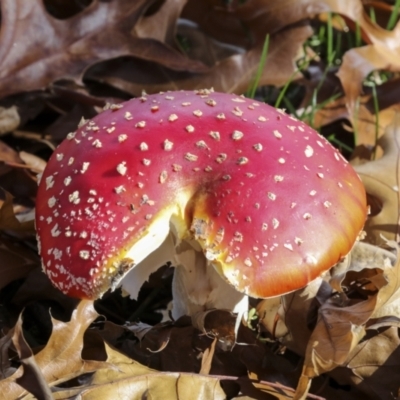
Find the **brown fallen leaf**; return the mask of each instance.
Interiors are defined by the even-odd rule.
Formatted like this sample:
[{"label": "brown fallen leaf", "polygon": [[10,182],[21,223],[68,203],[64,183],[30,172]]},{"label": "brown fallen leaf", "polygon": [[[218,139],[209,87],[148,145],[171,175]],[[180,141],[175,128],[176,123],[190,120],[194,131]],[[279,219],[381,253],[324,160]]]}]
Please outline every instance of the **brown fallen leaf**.
[{"label": "brown fallen leaf", "polygon": [[5,0],[0,3],[2,18],[2,34],[0,38],[0,98],[15,93],[45,88],[54,81],[61,78],[70,78],[79,82],[85,70],[95,63],[105,59],[123,56],[132,56],[159,63],[173,69],[197,72],[204,70],[204,65],[196,61],[191,61],[178,52],[156,40],[139,38],[132,35],[131,31],[135,23],[151,4],[146,0],[131,1],[117,0],[110,2],[94,1],[81,12],[65,20],[57,20],[48,14],[41,0],[34,0],[27,2],[23,0]]},{"label": "brown fallen leaf", "polygon": [[352,114],[349,113],[346,103],[346,97],[342,97],[327,104],[322,108],[317,110],[313,115],[313,119],[312,123],[315,128],[320,128],[325,125],[330,124],[339,120],[348,120],[350,124],[346,124],[345,129],[354,133],[355,145],[375,146],[377,139],[383,135],[386,128],[400,111],[399,97],[400,79],[393,79],[377,87],[377,101],[379,105],[379,111],[376,115],[373,104],[374,100],[371,94],[366,94],[360,97],[357,107],[357,111]]},{"label": "brown fallen leaf", "polygon": [[135,25],[133,31],[134,35],[140,38],[150,38],[166,44],[172,47],[176,47],[176,24],[187,2],[187,0],[172,0],[162,3],[157,10],[141,16]]},{"label": "brown fallen leaf", "polygon": [[[297,392],[299,396],[307,392],[310,379],[321,374],[332,370],[339,366],[345,365],[346,361],[356,348],[365,335],[367,322],[373,318],[394,317],[400,318],[400,308],[397,303],[400,296],[400,257],[395,264],[392,257],[386,257],[385,252],[382,257],[377,257],[375,252],[369,252],[371,263],[366,263],[364,259],[361,266],[357,259],[347,270],[348,278],[339,272],[339,280],[344,284],[351,285],[355,288],[364,288],[365,296],[360,300],[339,296],[333,297],[320,306],[318,313],[318,321],[311,335],[306,351],[304,365]],[[354,292],[348,286],[348,293]]]},{"label": "brown fallen leaf", "polygon": [[25,389],[39,399],[48,400],[52,400],[52,397],[50,389],[38,365],[31,349],[24,338],[22,326],[22,317],[21,314],[14,329],[13,342],[16,349],[23,368],[23,374],[17,378],[16,382]]},{"label": "brown fallen leaf", "polygon": [[28,168],[33,172],[37,174],[38,173],[42,173],[44,170],[46,166],[46,161],[45,161],[41,158],[30,153],[23,151],[22,150],[19,154],[20,158],[22,159],[24,163],[21,167]]},{"label": "brown fallen leaf", "polygon": [[396,397],[400,384],[400,367],[399,363],[400,357],[400,340],[397,326],[388,326],[375,331],[369,331],[371,336],[366,340],[356,346],[349,356],[345,364],[329,373],[336,381],[343,385],[350,385],[355,386],[365,394],[369,399],[380,400],[390,400]]},{"label": "brown fallen leaf", "polygon": [[10,132],[17,128],[21,122],[20,119],[17,108],[14,106],[12,106],[8,108],[0,107],[0,135],[4,134],[5,133]]},{"label": "brown fallen leaf", "polygon": [[225,399],[226,395],[222,389],[218,378],[204,375],[184,373],[160,372],[146,367],[129,358],[105,344],[105,349],[107,353],[107,366],[100,368],[93,374],[90,384],[86,387],[71,389],[54,393],[54,399],[62,399],[73,394],[83,400],[96,400],[116,398],[116,397],[137,400],[145,398],[176,400],[185,399],[208,399],[212,400]]},{"label": "brown fallen leaf", "polygon": [[30,220],[25,222],[21,222],[16,216],[14,212],[13,197],[9,192],[5,192],[5,199],[1,206],[0,211],[0,230],[7,230],[24,232],[31,233],[35,232],[33,218]]},{"label": "brown fallen leaf", "polygon": [[389,270],[396,264],[397,257],[394,253],[379,247],[363,242],[357,242],[348,256],[342,261],[333,267],[329,272],[330,276],[329,283],[334,290],[339,293],[347,292],[354,284],[354,280],[360,280],[360,278],[370,279],[376,288],[368,288],[372,291],[386,286],[389,280],[380,271]]},{"label": "brown fallen leaf", "polygon": [[207,348],[204,352],[202,357],[201,368],[199,372],[200,375],[206,375],[210,374],[213,359],[217,342],[217,337],[215,337],[212,342],[209,348]]},{"label": "brown fallen leaf", "polygon": [[366,45],[361,47],[349,50],[344,56],[343,61],[338,73],[345,92],[349,113],[354,119],[356,99],[362,94],[362,81],[372,70],[379,70],[400,71],[400,23],[396,26],[394,30],[388,31],[372,21],[364,8],[361,0],[346,1],[336,0],[285,0],[277,2],[272,0],[259,0],[248,2],[231,2],[223,8],[217,0],[210,0],[198,2],[191,0],[183,14],[195,21],[208,33],[219,40],[229,42],[233,38],[238,44],[238,37],[243,31],[243,27],[247,28],[249,38],[247,42],[242,42],[244,47],[249,46],[249,41],[258,42],[264,40],[265,34],[265,26],[268,26],[268,32],[273,33],[281,31],[283,27],[322,13],[331,12],[341,15],[349,22],[349,26],[354,29],[358,28]]},{"label": "brown fallen leaf", "polygon": [[[109,62],[105,65],[99,65],[92,68],[87,72],[87,76],[99,82],[105,82],[114,87],[134,95],[140,95],[143,89],[150,93],[175,89],[199,89],[213,87],[216,91],[242,93],[246,91],[253,79],[259,65],[262,52],[263,42],[241,54],[235,54],[220,61],[205,71],[194,73],[173,70],[163,63],[158,63],[136,59],[120,59]],[[311,34],[311,28],[307,26],[293,26],[275,35],[271,35],[268,55],[263,73],[260,79],[260,85],[272,84],[277,86],[285,84],[292,75],[296,69],[295,62],[304,42]],[[299,77],[301,74],[295,74],[294,78]],[[158,77],[154,81],[154,76]]]},{"label": "brown fallen leaf", "polygon": [[399,241],[399,222],[400,218],[399,211],[399,173],[398,166],[400,143],[400,117],[396,115],[392,123],[388,126],[384,135],[379,139],[378,144],[383,150],[383,156],[379,159],[355,166],[357,172],[361,178],[368,194],[379,201],[381,207],[369,217],[364,228],[367,234],[366,239],[369,243],[376,244],[384,244],[384,239]]},{"label": "brown fallen leaf", "polygon": [[[91,372],[106,365],[102,362],[84,360],[80,357],[83,346],[83,336],[90,323],[94,321],[98,316],[93,307],[93,302],[89,301],[81,301],[77,308],[73,313],[70,321],[66,323],[56,320],[52,318],[53,326],[53,331],[47,345],[38,353],[34,356],[36,365],[40,370],[49,386],[53,386],[57,384],[68,380],[87,372]],[[13,400],[24,394],[24,389],[16,383],[23,375],[23,369],[21,366],[15,373],[7,378],[0,381],[0,391],[5,400]]]},{"label": "brown fallen leaf", "polygon": [[38,255],[24,246],[18,243],[17,241],[8,239],[0,236],[0,258],[1,262],[0,267],[0,290],[6,286],[11,282],[26,277],[33,269],[37,268],[40,263]]},{"label": "brown fallen leaf", "polygon": [[356,100],[362,93],[362,83],[369,73],[375,70],[381,70],[395,72],[400,71],[400,46],[395,43],[399,43],[400,33],[400,25],[391,32],[387,32],[387,36],[384,43],[380,42],[358,48],[354,48],[350,50],[344,55],[342,64],[339,70],[338,75],[342,83],[346,96],[349,109],[351,114],[356,113]]}]

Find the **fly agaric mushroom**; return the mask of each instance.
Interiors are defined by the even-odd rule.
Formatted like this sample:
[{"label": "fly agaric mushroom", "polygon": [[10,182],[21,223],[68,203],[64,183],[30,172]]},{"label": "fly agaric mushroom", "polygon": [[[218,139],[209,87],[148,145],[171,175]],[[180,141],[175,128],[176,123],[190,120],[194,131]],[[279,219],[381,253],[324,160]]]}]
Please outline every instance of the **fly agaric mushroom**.
[{"label": "fly agaric mushroom", "polygon": [[[108,108],[93,119],[82,123],[76,132],[70,133],[53,154],[43,174],[37,196],[36,223],[44,270],[55,286],[68,295],[80,298],[96,298],[119,286],[130,270],[133,282],[123,287],[133,295],[153,271],[168,260],[179,266],[173,286],[199,309],[240,302],[244,295],[260,298],[278,296],[303,287],[335,264],[350,251],[364,224],[367,212],[365,191],[360,179],[345,159],[322,137],[305,124],[268,105],[236,95],[203,90],[171,92],[144,96]],[[188,311],[181,304],[175,316]]]}]

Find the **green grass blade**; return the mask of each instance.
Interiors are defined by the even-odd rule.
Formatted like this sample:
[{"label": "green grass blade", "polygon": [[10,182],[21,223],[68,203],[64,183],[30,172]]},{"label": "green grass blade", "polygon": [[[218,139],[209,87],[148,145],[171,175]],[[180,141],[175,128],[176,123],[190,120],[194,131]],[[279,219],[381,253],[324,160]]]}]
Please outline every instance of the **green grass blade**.
[{"label": "green grass blade", "polygon": [[395,26],[397,22],[399,14],[400,8],[400,0],[396,0],[388,22],[387,24],[387,28],[388,30],[392,30]]},{"label": "green grass blade", "polygon": [[255,94],[261,78],[265,65],[269,47],[269,41],[270,37],[267,33],[264,43],[260,59],[260,61],[259,65],[257,69],[256,75],[252,83],[250,88],[246,91],[246,96],[250,98],[254,98]]}]

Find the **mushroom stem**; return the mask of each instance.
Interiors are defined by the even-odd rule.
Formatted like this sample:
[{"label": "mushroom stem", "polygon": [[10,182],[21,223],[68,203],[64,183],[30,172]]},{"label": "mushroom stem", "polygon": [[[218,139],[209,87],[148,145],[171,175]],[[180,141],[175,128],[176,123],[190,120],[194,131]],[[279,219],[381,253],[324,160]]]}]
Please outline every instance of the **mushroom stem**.
[{"label": "mushroom stem", "polygon": [[183,315],[193,315],[198,312],[210,309],[225,309],[240,314],[244,314],[248,308],[248,296],[241,293],[236,290],[224,280],[206,258],[197,241],[193,240],[183,240],[176,248],[175,257],[176,265],[173,282],[173,304],[172,315],[175,320]]},{"label": "mushroom stem", "polygon": [[174,234],[175,230],[173,226],[170,232],[160,246],[152,252],[141,262],[133,268],[121,282],[122,290],[133,298],[137,298],[141,286],[148,278],[150,274],[154,272],[168,261],[172,263],[175,267],[172,290],[173,294],[173,303],[172,316],[175,320],[184,315],[193,316],[196,312],[212,309],[225,309],[242,315],[248,310],[248,297],[235,289],[222,278],[206,258],[198,242],[193,239],[178,240]]}]

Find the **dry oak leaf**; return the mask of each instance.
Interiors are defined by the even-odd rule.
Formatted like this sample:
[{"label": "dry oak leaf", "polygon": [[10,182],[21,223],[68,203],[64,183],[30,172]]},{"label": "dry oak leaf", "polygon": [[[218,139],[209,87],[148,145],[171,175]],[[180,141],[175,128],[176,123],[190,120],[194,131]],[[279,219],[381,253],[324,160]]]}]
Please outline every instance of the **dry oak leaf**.
[{"label": "dry oak leaf", "polygon": [[22,375],[16,379],[17,383],[38,399],[51,400],[52,398],[50,389],[38,365],[31,349],[24,337],[22,323],[22,316],[20,313],[16,326],[14,327],[14,331],[12,339],[14,345],[17,351],[23,370]]},{"label": "dry oak leaf", "polygon": [[138,38],[151,38],[167,44],[172,47],[174,47],[176,43],[176,25],[184,7],[186,6],[187,0],[169,0],[160,5],[156,12],[151,13],[150,15],[142,15],[134,27],[133,32]]},{"label": "dry oak leaf", "polygon": [[[349,268],[348,273],[359,272],[360,281],[370,280],[376,291],[365,300],[354,303],[348,300],[349,305],[342,306],[334,297],[322,305],[319,310],[317,324],[312,333],[307,347],[303,369],[298,388],[298,394],[303,394],[307,389],[311,378],[332,370],[337,367],[345,365],[349,357],[355,350],[366,333],[366,325],[368,320],[387,317],[400,317],[399,301],[400,297],[400,257],[394,265],[385,257],[379,259],[372,255],[374,262],[359,271],[359,265],[354,264],[354,270]],[[365,272],[370,269],[376,271],[369,276]],[[388,244],[395,246],[394,242]]]},{"label": "dry oak leaf", "polygon": [[400,88],[400,79],[393,79],[377,87],[377,99],[379,106],[379,111],[376,116],[374,106],[374,100],[371,94],[367,94],[360,97],[356,113],[350,114],[346,105],[347,97],[342,97],[329,103],[324,107],[317,110],[313,116],[313,127],[319,128],[341,119],[346,119],[350,121],[351,126],[345,125],[345,129],[354,133],[354,138],[356,141],[356,145],[375,146],[377,138],[383,135],[386,128],[393,120],[396,114],[400,113],[400,98],[399,94]]},{"label": "dry oak leaf", "polygon": [[145,367],[105,344],[108,366],[97,370],[93,375],[89,386],[54,393],[54,399],[64,399],[68,396],[78,396],[83,400],[105,400],[118,398],[134,400],[149,399],[164,399],[168,400],[197,399],[224,400],[226,396],[219,383],[219,379],[215,377],[196,374],[172,372],[161,372]]},{"label": "dry oak leaf", "polygon": [[400,71],[400,24],[397,25],[393,31],[388,31],[373,22],[365,11],[362,0],[345,1],[341,0],[271,0],[259,0],[247,1],[242,4],[229,2],[225,9],[221,7],[219,0],[207,0],[200,2],[190,0],[189,6],[193,4],[193,9],[188,8],[183,14],[188,16],[202,26],[208,34],[220,40],[229,41],[229,37],[237,37],[245,25],[247,28],[251,39],[256,42],[265,39],[265,27],[268,26],[268,33],[272,34],[281,31],[283,27],[325,12],[333,12],[341,15],[353,26],[358,26],[367,45],[349,50],[345,55],[338,74],[346,94],[350,114],[353,114],[356,100],[361,93],[363,80],[371,71],[381,69],[396,71]]},{"label": "dry oak leaf", "polygon": [[[248,51],[232,55],[219,61],[215,65],[200,73],[191,73],[173,70],[166,65],[155,62],[144,62],[140,60],[114,60],[104,66],[100,65],[92,68],[88,71],[87,76],[100,82],[105,82],[112,86],[136,96],[140,94],[144,88],[149,93],[176,89],[201,89],[205,87],[213,87],[216,91],[241,94],[245,92],[252,82],[257,71],[261,57],[263,44],[259,43]],[[296,69],[295,62],[298,58],[303,44],[312,33],[310,26],[293,26],[274,35],[270,38],[268,55],[262,75],[259,81],[259,85],[271,85],[280,86],[286,83],[289,78],[295,78],[300,75],[292,76]]]},{"label": "dry oak leaf", "polygon": [[336,369],[329,373],[339,384],[356,386],[358,390],[362,391],[368,399],[379,400],[391,400],[395,398],[399,388],[400,376],[400,344],[399,331],[397,326],[391,326],[376,332],[373,336],[356,346],[350,355],[344,366]]},{"label": "dry oak leaf", "polygon": [[183,17],[195,21],[211,36],[220,41],[237,44],[241,43],[244,47],[264,41],[266,33],[274,34],[282,31],[289,26],[305,19],[312,18],[321,13],[331,12],[339,14],[350,20],[358,22],[362,32],[367,32],[371,37],[385,38],[386,31],[371,22],[365,13],[361,0],[344,1],[340,0],[259,0],[227,2],[223,6],[220,0],[204,0],[200,2],[195,0],[189,0],[187,6],[182,13]]},{"label": "dry oak leaf", "polygon": [[37,268],[40,263],[39,258],[34,252],[20,244],[15,240],[9,240],[4,237],[0,237],[0,290],[6,286],[11,282],[26,277],[33,269]]},{"label": "dry oak leaf", "polygon": [[199,62],[190,60],[178,52],[156,40],[139,38],[132,35],[131,31],[140,17],[152,3],[147,0],[128,1],[124,0],[103,1],[95,0],[81,12],[65,20],[58,20],[47,13],[42,0],[2,0],[0,4],[1,18],[0,45],[0,98],[16,93],[44,88],[59,78],[74,79],[79,82],[86,69],[95,63],[107,59],[123,56],[131,56],[160,63],[172,69],[188,71],[201,71],[206,68]]},{"label": "dry oak leaf", "polygon": [[383,157],[354,167],[362,180],[367,192],[370,197],[377,199],[381,207],[376,211],[372,210],[372,214],[368,219],[364,228],[367,234],[366,241],[373,244],[384,244],[384,239],[399,241],[400,239],[399,230],[400,216],[399,212],[400,208],[399,189],[400,185],[399,181],[400,177],[399,164],[400,138],[400,116],[396,115],[393,121],[387,128],[385,133],[378,141],[377,145],[383,149]]},{"label": "dry oak leaf", "polygon": [[[66,323],[56,320],[52,318],[53,330],[49,340],[45,347],[38,353],[34,356],[36,364],[40,370],[44,378],[50,387],[88,372],[92,372],[106,365],[110,368],[108,364],[103,362],[83,360],[81,356],[83,345],[83,335],[90,324],[99,316],[93,307],[93,302],[89,301],[81,301],[76,309],[73,313],[70,321]],[[3,400],[13,400],[24,395],[25,391],[17,382],[24,374],[23,367],[20,367],[14,374],[7,378],[0,381],[0,391]]]},{"label": "dry oak leaf", "polygon": [[5,198],[4,202],[0,202],[0,230],[10,230],[14,231],[23,232],[34,233],[34,226],[33,215],[29,216],[32,218],[29,220],[23,221],[23,219],[19,220],[14,212],[13,197],[9,192],[5,192]]}]

